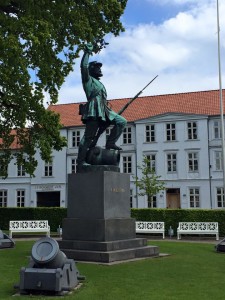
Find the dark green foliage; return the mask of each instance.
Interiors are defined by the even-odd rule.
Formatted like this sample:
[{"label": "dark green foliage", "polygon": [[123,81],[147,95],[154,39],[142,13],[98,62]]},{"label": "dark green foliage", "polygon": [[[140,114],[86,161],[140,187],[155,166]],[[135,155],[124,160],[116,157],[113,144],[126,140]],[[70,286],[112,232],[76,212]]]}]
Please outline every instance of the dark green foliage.
[{"label": "dark green foliage", "polygon": [[[60,1],[50,0],[46,1],[40,0],[0,0],[0,104],[1,108],[0,123],[0,148],[1,152],[0,159],[0,176],[7,177],[7,167],[12,159],[16,158],[18,164],[23,165],[27,173],[33,175],[37,162],[34,155],[39,148],[42,160],[51,161],[51,149],[60,150],[66,146],[66,139],[60,135],[60,116],[45,108],[46,97],[50,104],[57,104],[59,91],[65,79],[72,70],[80,51],[86,42],[104,41],[104,37],[110,33],[117,36],[124,30],[120,19],[125,9],[127,0],[106,0],[102,1],[84,0],[66,0]],[[17,147],[17,152],[10,151],[13,142],[13,147]]]},{"label": "dark green foliage", "polygon": [[221,210],[193,209],[155,209],[149,208],[151,209],[131,209],[131,216],[137,220],[144,221],[161,221],[165,222],[165,226],[166,234],[167,235],[170,225],[174,229],[174,233],[176,234],[179,221],[180,222],[219,222],[219,233],[221,236],[225,235],[225,210]]},{"label": "dark green foliage", "polygon": [[63,218],[65,218],[67,214],[67,209],[63,208],[0,208],[0,229],[4,230],[8,230],[9,228],[9,221],[12,220],[48,220],[49,226],[50,224],[51,231],[56,232],[59,225],[62,227],[62,222]]}]

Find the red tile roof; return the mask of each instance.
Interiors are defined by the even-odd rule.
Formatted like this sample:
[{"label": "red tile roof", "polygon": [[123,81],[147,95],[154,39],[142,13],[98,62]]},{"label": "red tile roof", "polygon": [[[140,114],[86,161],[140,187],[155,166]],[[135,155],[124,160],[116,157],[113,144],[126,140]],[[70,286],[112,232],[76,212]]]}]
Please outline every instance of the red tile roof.
[{"label": "red tile roof", "polygon": [[[220,115],[220,95],[219,90],[212,90],[208,91],[192,92],[184,93],[150,96],[140,97],[132,102],[132,104],[126,109],[122,115],[130,122],[141,119],[147,118],[158,115],[171,112],[178,113],[203,114],[204,115]],[[73,103],[69,104],[50,105],[48,109],[60,114],[61,122],[64,127],[77,126],[82,125],[81,119],[78,113],[79,103]],[[108,100],[111,106],[114,111],[118,112],[131,98],[126,98],[122,99]],[[225,110],[225,90],[223,90],[223,104]]]},{"label": "red tile roof", "polygon": [[[10,149],[20,149],[21,147],[19,143],[18,144],[18,139],[16,137],[16,130],[13,129],[11,132],[11,135],[14,135],[14,139],[11,145],[10,144]],[[2,144],[2,138],[0,138],[0,144]]]}]

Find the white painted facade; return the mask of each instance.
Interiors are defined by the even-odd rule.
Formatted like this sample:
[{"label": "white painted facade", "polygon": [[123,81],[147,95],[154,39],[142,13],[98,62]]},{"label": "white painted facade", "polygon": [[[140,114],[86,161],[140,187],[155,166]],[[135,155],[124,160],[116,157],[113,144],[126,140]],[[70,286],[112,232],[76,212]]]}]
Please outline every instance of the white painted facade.
[{"label": "white painted facade", "polygon": [[[142,177],[137,165],[141,165],[144,154],[154,159],[156,172],[165,183],[166,189],[158,193],[155,198],[154,207],[163,208],[224,208],[225,204],[222,196],[223,178],[221,154],[220,116],[195,115],[178,113],[169,113],[129,123],[117,143],[122,147],[120,165],[121,172],[129,173],[131,182],[131,199],[132,207],[145,208],[149,205],[145,197],[136,196],[137,192],[133,176]],[[84,132],[84,127],[62,128],[61,134],[67,137],[68,147],[59,152],[53,151],[52,156],[52,164],[49,169],[37,153],[38,165],[34,177],[18,173],[18,168],[13,160],[8,166],[8,179],[0,179],[0,206],[14,207],[18,206],[33,207],[50,205],[54,202],[53,206],[67,207],[67,180],[68,174],[76,171],[76,162],[79,140]],[[106,139],[106,133],[99,138],[99,145],[104,147]]]}]

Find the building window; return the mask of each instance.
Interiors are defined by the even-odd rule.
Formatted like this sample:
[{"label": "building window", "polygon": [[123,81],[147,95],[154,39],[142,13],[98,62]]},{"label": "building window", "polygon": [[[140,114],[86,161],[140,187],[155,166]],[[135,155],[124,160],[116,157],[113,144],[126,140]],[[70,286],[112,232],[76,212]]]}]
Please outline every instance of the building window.
[{"label": "building window", "polygon": [[72,147],[76,147],[76,149],[79,145],[80,141],[80,131],[78,130],[74,131],[72,133]]},{"label": "building window", "polygon": [[199,208],[200,206],[200,197],[199,188],[190,188],[189,191],[190,203],[190,207],[193,208]]},{"label": "building window", "polygon": [[44,176],[47,177],[53,176],[53,166],[52,161],[48,162],[45,162],[44,172]]},{"label": "building window", "polygon": [[7,207],[7,190],[0,190],[0,207]]},{"label": "building window", "polygon": [[132,142],[132,128],[130,127],[125,127],[123,133],[123,144],[131,144]]},{"label": "building window", "polygon": [[223,193],[224,189],[222,188],[217,188],[216,190],[217,192],[217,196],[216,194],[217,200],[217,207],[219,208],[223,208],[225,207],[224,192]]},{"label": "building window", "polygon": [[133,208],[133,191],[134,190],[130,189],[130,208]]},{"label": "building window", "polygon": [[195,122],[188,122],[187,125],[188,136],[188,140],[196,140],[197,138],[197,123]]},{"label": "building window", "polygon": [[130,156],[124,156],[123,159],[123,173],[132,173],[132,157]]},{"label": "building window", "polygon": [[169,141],[175,141],[176,139],[176,128],[175,123],[170,123],[166,124],[166,140]]},{"label": "building window", "polygon": [[215,151],[215,167],[216,171],[221,171],[222,169],[222,152],[220,151]]},{"label": "building window", "polygon": [[25,190],[17,190],[17,207],[24,207],[25,205]]},{"label": "building window", "polygon": [[213,130],[214,134],[214,138],[216,139],[220,139],[222,134],[221,133],[221,123],[218,121],[214,121],[214,126],[213,128],[214,132]]},{"label": "building window", "polygon": [[156,169],[156,155],[154,154],[149,154],[151,155],[146,155],[147,160],[148,158],[149,163],[148,167],[153,171],[157,170]]},{"label": "building window", "polygon": [[188,153],[188,160],[189,172],[194,172],[198,171],[198,153],[196,152],[192,152],[194,153]]},{"label": "building window", "polygon": [[72,158],[71,161],[71,173],[76,173],[77,171],[77,159],[76,158]]},{"label": "building window", "polygon": [[157,206],[156,195],[155,195],[151,197],[148,197],[147,204],[148,208],[156,208]]},{"label": "building window", "polygon": [[177,170],[176,154],[177,153],[171,153],[167,154],[167,171],[170,172],[176,172]]},{"label": "building window", "polygon": [[22,177],[26,175],[25,169],[24,165],[17,165],[17,175],[18,177]]},{"label": "building window", "polygon": [[0,164],[0,174],[1,178],[3,176],[5,176],[5,174],[8,174],[8,166],[4,166],[3,164]]},{"label": "building window", "polygon": [[146,137],[146,142],[155,142],[155,125],[146,125],[146,131],[145,129]]}]

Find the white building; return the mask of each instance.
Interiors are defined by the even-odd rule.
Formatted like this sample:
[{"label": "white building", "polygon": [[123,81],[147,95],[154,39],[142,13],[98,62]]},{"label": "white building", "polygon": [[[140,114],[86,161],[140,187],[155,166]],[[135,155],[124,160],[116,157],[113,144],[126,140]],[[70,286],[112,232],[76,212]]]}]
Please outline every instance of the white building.
[{"label": "white building", "polygon": [[[131,183],[130,187],[132,207],[145,208],[149,206],[161,208],[225,208],[225,203],[223,196],[223,181],[221,139],[221,129],[219,99],[219,91],[198,92],[144,97],[137,98],[122,115],[129,121],[117,144],[122,147],[120,163],[120,171],[130,174]],[[79,142],[84,132],[84,127],[78,114],[79,103],[74,104],[55,105],[48,108],[60,114],[63,127],[60,133],[68,139],[68,146],[59,152],[54,151],[52,155],[52,163],[47,163],[38,158],[39,163],[33,179],[25,173],[20,167],[16,166],[14,160],[10,164],[8,170],[8,179],[0,179],[0,206],[17,207],[56,206],[67,207],[67,175],[76,171],[76,160]],[[147,198],[138,196],[133,176],[142,176],[136,165],[142,163],[143,155],[148,155],[156,170],[156,174],[161,176],[166,185],[166,189],[155,196],[153,203],[147,203]],[[118,111],[127,103],[129,99],[110,100],[113,110]],[[106,133],[101,136],[98,144],[104,147],[109,128]]]}]

